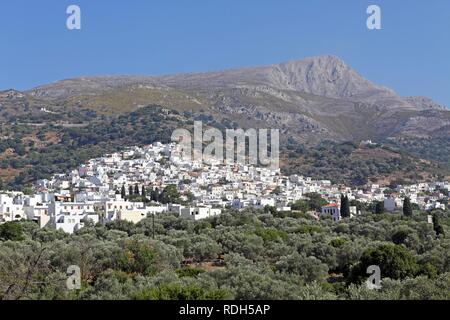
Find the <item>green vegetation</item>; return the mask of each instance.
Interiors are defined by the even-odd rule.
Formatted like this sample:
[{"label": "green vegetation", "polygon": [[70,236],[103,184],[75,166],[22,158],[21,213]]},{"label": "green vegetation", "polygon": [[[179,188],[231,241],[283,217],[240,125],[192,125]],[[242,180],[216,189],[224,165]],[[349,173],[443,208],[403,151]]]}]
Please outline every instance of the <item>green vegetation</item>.
[{"label": "green vegetation", "polygon": [[375,214],[381,215],[382,214],[385,212],[384,203],[381,201],[377,201],[375,204]]},{"label": "green vegetation", "polygon": [[296,211],[307,212],[309,209],[309,205],[307,201],[301,200],[299,200],[292,204],[291,208]]},{"label": "green vegetation", "polygon": [[320,194],[314,193],[309,193],[305,195],[308,198],[307,203],[310,210],[319,211],[320,211],[322,206],[325,206],[328,202],[323,198],[322,198]]},{"label": "green vegetation", "polygon": [[[59,107],[56,114],[42,114],[42,112],[25,112],[21,115],[16,113],[5,121],[0,123],[0,136],[4,137],[0,142],[0,182],[3,181],[4,188],[23,190],[39,179],[49,178],[54,173],[67,172],[87,160],[104,154],[121,150],[124,146],[149,144],[158,141],[165,143],[169,142],[174,129],[182,127],[190,128],[194,120],[202,120],[205,126],[216,127],[223,131],[228,128],[242,127],[238,124],[226,118],[186,111],[180,112],[153,105],[114,114],[92,111],[86,106],[80,105],[74,111],[72,107]],[[335,183],[344,183],[348,185],[362,185],[380,179],[394,180],[401,175],[406,182],[414,182],[433,175],[448,175],[448,152],[446,161],[440,161],[439,164],[420,161],[416,158],[409,156],[405,147],[386,142],[385,146],[370,146],[362,147],[356,142],[344,142],[324,141],[317,144],[301,144],[292,138],[281,140],[281,156],[285,158],[286,162],[282,169],[285,174],[300,174],[320,179],[328,179]]]},{"label": "green vegetation", "polygon": [[[387,143],[383,145],[369,146],[361,146],[356,142],[345,142],[323,141],[317,144],[302,144],[291,138],[282,145],[281,155],[286,157],[287,165],[283,167],[284,173],[289,174],[301,173],[302,175],[322,179],[330,180],[334,183],[341,183],[351,186],[364,185],[379,179],[394,180],[399,176],[403,177],[405,182],[412,182],[425,180],[428,175],[440,176],[449,175],[449,166],[421,161],[412,156],[401,147]],[[416,157],[423,158],[421,154],[414,153]],[[446,158],[447,165],[449,152],[447,149]]]},{"label": "green vegetation", "polygon": [[351,214],[350,211],[350,206],[349,199],[347,195],[341,195],[341,201],[340,212],[342,217],[345,218],[349,218]]},{"label": "green vegetation", "polygon": [[182,285],[174,283],[168,283],[156,288],[147,289],[143,289],[143,290],[134,294],[132,298],[135,300],[219,300],[227,298],[228,294],[226,290],[216,288],[214,289],[205,289],[195,284]]},{"label": "green vegetation", "polygon": [[408,277],[414,277],[417,273],[419,269],[414,256],[403,246],[392,244],[384,244],[374,248],[368,249],[364,251],[357,265],[351,269],[351,281],[360,281],[367,278],[367,274],[366,271],[369,266],[374,265],[380,266],[382,275],[391,279],[404,279]]},{"label": "green vegetation", "polygon": [[445,236],[445,231],[443,226],[441,223],[441,221],[438,213],[434,213],[433,216],[432,220],[433,224],[434,231],[435,231],[437,236]]},{"label": "green vegetation", "polygon": [[[14,143],[8,142],[7,147],[11,149],[13,153],[0,159],[0,168],[5,169],[11,168],[18,170],[18,174],[14,174],[14,179],[9,180],[8,188],[13,189],[21,189],[39,179],[49,178],[51,174],[65,172],[92,158],[101,156],[107,153],[122,150],[124,145],[145,145],[158,141],[166,143],[170,141],[171,134],[174,128],[181,126],[186,123],[184,118],[176,113],[165,110],[157,106],[150,106],[130,113],[114,117],[106,118],[100,121],[95,120],[82,127],[70,127],[47,125],[37,127],[13,125],[0,128],[0,134],[14,133]],[[33,135],[40,141],[31,145],[27,142]]]},{"label": "green vegetation", "polygon": [[418,137],[410,138],[402,137],[402,139],[385,141],[385,143],[390,145],[394,147],[394,148],[398,148],[418,157],[431,160],[436,161],[445,166],[449,166],[450,164],[449,156],[450,152],[450,141],[446,135],[440,137],[422,138]]},{"label": "green vegetation", "polygon": [[404,199],[403,206],[403,214],[407,217],[412,217],[413,213],[412,205],[409,197],[407,197]]},{"label": "green vegetation", "polygon": [[[336,223],[328,219],[319,221],[300,212],[289,213],[248,210],[242,212],[226,211],[222,215],[199,221],[192,221],[167,214],[155,216],[155,239],[153,239],[153,219],[146,219],[137,224],[123,221],[88,226],[71,235],[48,228],[40,229],[32,222],[19,222],[2,225],[0,248],[0,299],[181,299],[446,299],[450,299],[450,240],[435,230],[449,231],[450,212],[435,212],[435,225],[428,224],[426,213],[417,213],[412,218],[399,214],[365,214]],[[366,270],[368,265],[380,265],[383,287],[379,290],[369,290],[364,283],[368,276]],[[81,266],[82,290],[68,291],[65,285],[67,279],[66,270],[71,265]]]},{"label": "green vegetation", "polygon": [[185,267],[176,270],[177,275],[182,278],[183,277],[191,277],[195,278],[199,275],[205,272],[205,270],[196,268],[189,267]]},{"label": "green vegetation", "polygon": [[160,203],[166,204],[170,203],[175,204],[180,204],[181,202],[180,195],[175,185],[170,185],[166,187],[165,187],[161,194],[159,195],[158,199]]},{"label": "green vegetation", "polygon": [[22,225],[16,222],[7,222],[5,223],[0,225],[0,240],[7,241],[7,240],[14,241],[19,241],[24,239],[22,238],[24,238]]}]

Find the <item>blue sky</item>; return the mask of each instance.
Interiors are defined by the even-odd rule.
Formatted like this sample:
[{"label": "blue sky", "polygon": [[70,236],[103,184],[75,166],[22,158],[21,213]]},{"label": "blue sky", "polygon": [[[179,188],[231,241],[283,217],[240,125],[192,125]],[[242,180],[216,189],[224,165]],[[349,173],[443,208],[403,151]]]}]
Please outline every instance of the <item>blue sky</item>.
[{"label": "blue sky", "polygon": [[[392,88],[401,95],[426,95],[450,107],[450,0],[421,1],[417,0],[347,0],[343,1],[327,0],[244,0],[178,0],[113,0],[15,0],[0,4],[0,89],[16,88],[21,90],[62,79],[78,76],[115,74],[152,75],[215,70],[276,63],[292,59],[325,54],[337,55],[369,80]],[[80,5],[82,12],[82,30],[70,31],[66,29],[66,7],[71,4]],[[366,28],[366,10],[369,4],[378,4],[382,10],[382,30],[371,31]]]}]

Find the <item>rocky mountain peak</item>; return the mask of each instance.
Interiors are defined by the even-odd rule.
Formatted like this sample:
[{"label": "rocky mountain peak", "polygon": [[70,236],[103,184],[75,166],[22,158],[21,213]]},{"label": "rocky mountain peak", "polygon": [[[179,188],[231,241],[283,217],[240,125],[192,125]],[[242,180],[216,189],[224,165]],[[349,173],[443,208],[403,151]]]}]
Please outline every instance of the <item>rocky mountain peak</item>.
[{"label": "rocky mountain peak", "polygon": [[365,79],[351,68],[342,60],[335,56],[329,55],[325,55],[287,62],[276,65],[273,68],[271,79],[278,87],[288,87],[289,89],[301,91],[317,95],[334,98],[367,98],[373,96],[392,96],[396,94],[393,91],[383,87],[376,85]]}]

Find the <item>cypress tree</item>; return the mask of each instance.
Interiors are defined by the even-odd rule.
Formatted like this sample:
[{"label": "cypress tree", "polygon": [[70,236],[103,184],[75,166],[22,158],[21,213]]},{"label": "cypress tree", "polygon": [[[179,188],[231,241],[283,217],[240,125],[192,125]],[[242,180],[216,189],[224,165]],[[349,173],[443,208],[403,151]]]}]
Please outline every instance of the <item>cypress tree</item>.
[{"label": "cypress tree", "polygon": [[125,199],[126,198],[126,194],[125,185],[122,185],[121,191],[121,195],[122,199]]},{"label": "cypress tree", "polygon": [[384,212],[384,203],[380,201],[377,201],[375,207],[375,214],[383,214]]},{"label": "cypress tree", "polygon": [[341,195],[341,208],[340,206],[341,216],[344,218],[349,218],[350,216],[350,205],[348,196],[345,196]]},{"label": "cypress tree", "polygon": [[404,199],[403,208],[403,214],[408,217],[412,217],[413,216],[413,212],[411,202],[409,197],[407,197]]},{"label": "cypress tree", "polygon": [[351,217],[350,208],[350,201],[347,195],[345,198],[345,211],[347,215],[347,217]]},{"label": "cypress tree", "polygon": [[159,191],[157,187],[156,189],[151,192],[151,200],[155,202],[159,202]]},{"label": "cypress tree", "polygon": [[140,195],[139,187],[137,183],[134,188],[134,195]]},{"label": "cypress tree", "polygon": [[133,188],[130,184],[129,186],[129,196],[131,197],[132,196],[134,192],[133,193]]},{"label": "cypress tree", "polygon": [[156,199],[155,190],[151,190],[150,195],[150,200],[156,202]]},{"label": "cypress tree", "polygon": [[141,197],[142,196],[144,198],[146,198],[146,190],[144,185],[142,185]]},{"label": "cypress tree", "polygon": [[440,222],[439,216],[435,213],[434,215],[433,213],[433,228],[437,236],[443,235],[444,236],[445,236],[445,232],[443,227]]}]

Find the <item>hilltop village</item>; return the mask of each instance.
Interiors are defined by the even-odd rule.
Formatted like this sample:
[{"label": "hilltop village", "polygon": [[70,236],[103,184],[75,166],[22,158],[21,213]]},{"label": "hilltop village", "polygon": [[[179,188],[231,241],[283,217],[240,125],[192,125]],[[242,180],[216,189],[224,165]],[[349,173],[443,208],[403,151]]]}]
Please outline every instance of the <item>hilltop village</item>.
[{"label": "hilltop village", "polygon": [[[397,186],[394,190],[378,185],[372,185],[364,189],[356,189],[332,184],[331,180],[315,180],[297,175],[284,176],[279,169],[251,166],[239,164],[227,165],[218,162],[207,164],[196,161],[184,161],[180,145],[155,143],[144,147],[130,147],[119,153],[109,154],[97,159],[92,159],[71,172],[54,175],[50,180],[37,180],[31,194],[13,191],[0,191],[0,223],[25,219],[36,221],[41,227],[52,226],[71,234],[84,226],[88,220],[94,223],[118,220],[124,220],[136,223],[152,215],[170,213],[189,219],[202,219],[218,215],[227,208],[242,210],[246,208],[265,209],[280,211],[299,210],[296,204],[314,195],[319,197],[324,202],[320,206],[306,211],[318,219],[329,215],[335,222],[343,219],[340,210],[341,195],[346,195],[351,203],[366,205],[381,203],[384,211],[393,212],[401,208],[406,197],[421,210],[446,209],[450,186],[449,182],[418,183],[413,185]],[[355,205],[350,205],[350,217],[361,214],[360,209]]]}]

